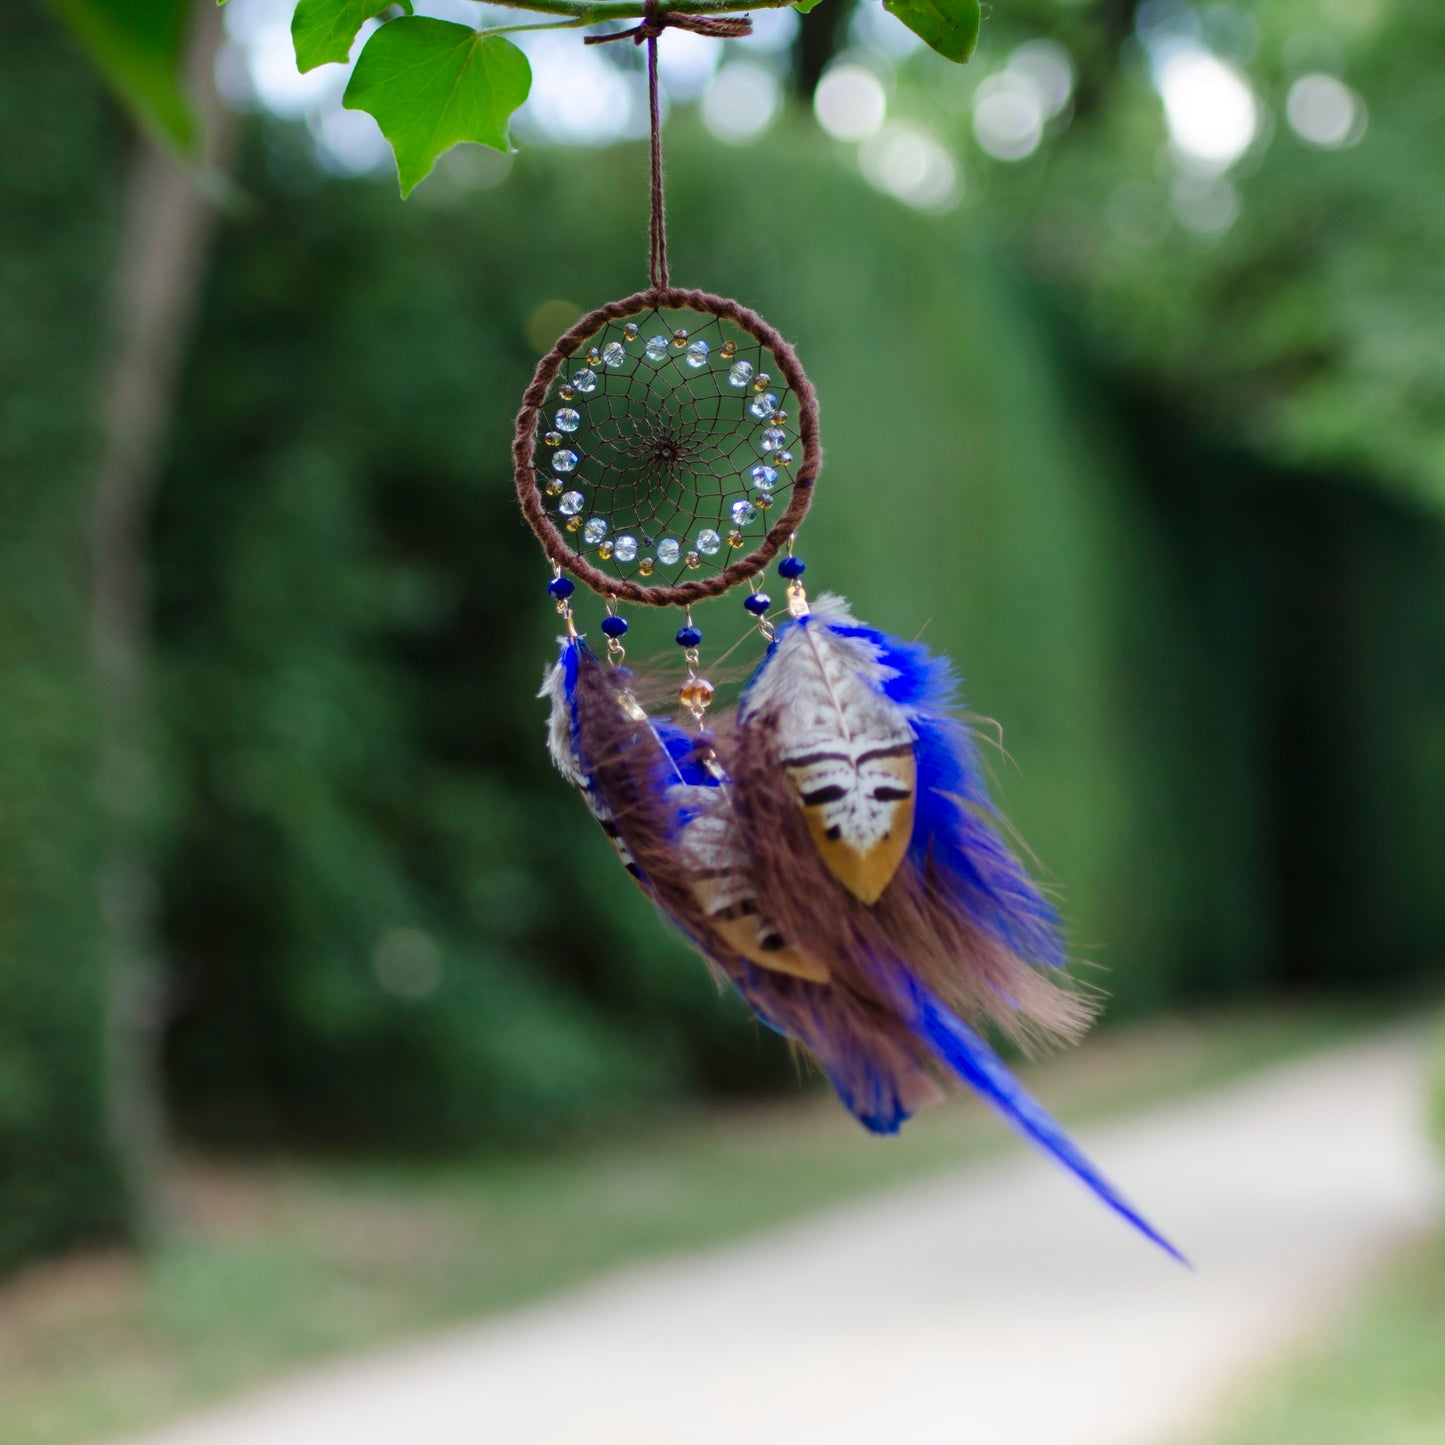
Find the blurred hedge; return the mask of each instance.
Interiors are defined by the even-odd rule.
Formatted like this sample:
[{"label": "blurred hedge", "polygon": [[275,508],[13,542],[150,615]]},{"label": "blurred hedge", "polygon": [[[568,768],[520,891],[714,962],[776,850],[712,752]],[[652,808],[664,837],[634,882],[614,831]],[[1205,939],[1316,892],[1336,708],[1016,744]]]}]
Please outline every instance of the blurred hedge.
[{"label": "blurred hedge", "polygon": [[69,54],[54,27],[25,5],[0,11],[0,296],[0,805],[0,1266],[57,1241],[116,1228],[124,1215],[105,1137],[102,1092],[103,959],[96,803],[97,719],[90,675],[89,630],[85,589],[87,504],[97,451],[97,404],[116,204],[115,123],[84,66]]},{"label": "blurred hedge", "polygon": [[[405,208],[386,184],[318,182],[290,129],[260,137],[248,174],[259,208],[223,240],[184,398],[159,529],[160,634],[174,734],[174,839],[165,886],[178,1004],[171,1073],[193,1127],[233,1137],[285,1133],[420,1143],[535,1132],[646,1096],[765,1086],[791,1071],[786,1052],[727,1006],[618,872],[606,844],[544,763],[535,688],[554,630],[535,544],[516,517],[507,458],[512,412],[539,348],[538,318],[634,289],[641,269],[644,165],[640,151],[525,151],[498,187],[496,158],[463,152]],[[1119,379],[1098,375],[1070,332],[1001,256],[979,211],[925,218],[869,191],[809,127],[795,126],[745,151],[716,146],[679,118],[672,139],[675,273],[754,303],[791,333],[821,393],[828,460],[803,545],[815,586],[845,589],[865,617],[948,650],[966,671],[973,708],[1003,722],[1011,759],[995,766],[1011,814],[1060,889],[1082,967],[1125,1014],[1210,994],[1366,980],[1370,966],[1408,974],[1443,927],[1425,888],[1431,814],[1410,794],[1439,701],[1402,715],[1381,645],[1439,658],[1441,606],[1424,600],[1440,543],[1358,488],[1342,514],[1312,486],[1221,455],[1159,416],[1137,417]],[[1360,788],[1324,790],[1291,763],[1281,721],[1374,762]],[[1353,606],[1318,627],[1315,608],[1353,571],[1375,618]],[[711,642],[744,630],[732,600],[699,614]],[[1317,833],[1319,860],[1292,883],[1280,870]],[[1329,632],[1346,613],[1356,646]],[[1337,675],[1309,673],[1339,652]]]}]

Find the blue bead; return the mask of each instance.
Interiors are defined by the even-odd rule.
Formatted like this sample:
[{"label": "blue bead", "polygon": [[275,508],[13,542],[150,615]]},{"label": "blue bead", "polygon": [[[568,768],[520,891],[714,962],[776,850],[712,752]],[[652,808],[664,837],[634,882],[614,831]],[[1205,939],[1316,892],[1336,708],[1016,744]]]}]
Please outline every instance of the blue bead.
[{"label": "blue bead", "polygon": [[703,635],[699,628],[689,625],[677,630],[676,641],[679,646],[688,649],[698,647],[702,641]]},{"label": "blue bead", "polygon": [[554,578],[548,583],[547,590],[552,597],[558,600],[566,600],[575,592],[575,584],[568,578],[564,576],[559,576]]},{"label": "blue bead", "polygon": [[625,619],[619,616],[609,615],[604,617],[601,623],[601,630],[606,637],[614,639],[620,638],[628,632],[629,624]]},{"label": "blue bead", "polygon": [[794,580],[802,576],[805,571],[805,563],[799,558],[791,556],[782,559],[778,565],[778,572],[781,577],[787,580]]},{"label": "blue bead", "polygon": [[743,605],[750,614],[761,617],[767,613],[771,606],[771,599],[766,593],[758,592],[751,594],[744,599]]}]

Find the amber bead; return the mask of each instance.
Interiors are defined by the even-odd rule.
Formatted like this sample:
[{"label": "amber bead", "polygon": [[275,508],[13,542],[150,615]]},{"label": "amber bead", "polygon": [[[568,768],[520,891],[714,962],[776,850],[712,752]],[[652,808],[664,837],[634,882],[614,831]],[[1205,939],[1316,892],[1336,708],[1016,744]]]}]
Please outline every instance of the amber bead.
[{"label": "amber bead", "polygon": [[683,706],[693,710],[707,708],[714,694],[714,686],[704,678],[694,677],[688,679],[680,689],[679,696]]}]

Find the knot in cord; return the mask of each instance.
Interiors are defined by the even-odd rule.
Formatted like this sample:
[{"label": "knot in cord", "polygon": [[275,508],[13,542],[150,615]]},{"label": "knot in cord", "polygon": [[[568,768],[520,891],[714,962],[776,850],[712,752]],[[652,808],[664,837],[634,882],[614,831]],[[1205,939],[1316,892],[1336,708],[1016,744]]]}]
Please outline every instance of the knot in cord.
[{"label": "knot in cord", "polygon": [[645,0],[642,22],[633,28],[611,33],[586,37],[584,43],[590,45],[609,43],[630,39],[637,45],[656,40],[666,28],[675,28],[711,38],[724,39],[742,38],[751,35],[753,28],[750,16],[718,16],[696,15],[669,9],[663,10],[657,0]]}]

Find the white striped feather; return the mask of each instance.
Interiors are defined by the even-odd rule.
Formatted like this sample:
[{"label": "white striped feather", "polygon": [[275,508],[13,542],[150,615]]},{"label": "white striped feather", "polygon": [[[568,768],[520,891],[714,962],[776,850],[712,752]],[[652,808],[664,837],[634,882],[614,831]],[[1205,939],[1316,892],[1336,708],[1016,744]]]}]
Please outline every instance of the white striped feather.
[{"label": "white striped feather", "polygon": [[[598,795],[578,750],[571,701],[567,695],[565,663],[560,659],[545,675],[538,696],[550,703],[548,722],[548,752],[558,772],[581,793],[590,811],[611,843],[625,869],[636,879],[640,879],[640,871],[630,850],[621,836],[615,818]],[[564,647],[578,647],[577,642],[564,640]]]},{"label": "white striped feather", "polygon": [[811,614],[785,630],[740,704],[739,720],[743,727],[762,725],[774,729],[773,753],[791,781],[820,855],[839,881],[864,903],[876,902],[900,866],[911,838],[916,782],[913,735],[904,711],[883,694],[880,685],[891,676],[870,641],[841,635],[833,627],[854,622],[842,599],[825,595],[814,604]]},{"label": "white striped feather", "polygon": [[678,800],[690,816],[679,837],[678,846],[692,880],[694,894],[716,936],[729,949],[758,966],[815,982],[828,982],[828,968],[791,945],[761,912],[756,899],[749,856],[738,827],[726,781],[720,774],[718,786],[684,785],[685,795]]}]

